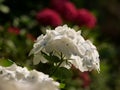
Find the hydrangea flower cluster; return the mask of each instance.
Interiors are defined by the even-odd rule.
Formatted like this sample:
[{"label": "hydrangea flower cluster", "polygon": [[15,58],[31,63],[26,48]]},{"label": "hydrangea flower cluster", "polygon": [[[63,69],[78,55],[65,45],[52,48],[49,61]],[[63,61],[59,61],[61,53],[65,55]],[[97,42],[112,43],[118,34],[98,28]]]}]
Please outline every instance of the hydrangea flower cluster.
[{"label": "hydrangea flower cluster", "polygon": [[59,84],[60,83],[56,82],[51,78],[48,77],[50,76],[43,74],[45,73],[39,72],[35,70],[28,71],[28,69],[24,67],[25,68],[20,67],[15,64],[11,65],[13,66],[8,67],[4,67],[0,66],[0,90],[59,90],[58,88]]},{"label": "hydrangea flower cluster", "polygon": [[[49,61],[45,58],[43,57],[41,51],[46,53],[49,54],[50,54],[52,51],[54,55],[58,57],[61,57],[61,52],[64,56],[65,61],[63,62],[62,62],[61,66],[69,68],[71,67],[70,63],[71,64],[75,66],[78,69],[83,72],[84,71],[90,71],[94,69],[95,69],[99,71],[99,56],[98,52],[96,48],[92,43],[90,40],[85,40],[81,35],[81,31],[77,31],[77,32],[73,29],[70,28],[66,25],[63,26],[59,26],[54,29],[56,30],[46,30],[46,34],[45,35],[41,35],[39,36],[34,44],[33,48],[30,53],[30,54],[34,54],[34,56],[33,60],[34,64],[37,64],[41,62],[43,63],[47,63]],[[68,63],[66,63],[66,59],[67,61]],[[68,64],[69,62],[70,64]]]}]

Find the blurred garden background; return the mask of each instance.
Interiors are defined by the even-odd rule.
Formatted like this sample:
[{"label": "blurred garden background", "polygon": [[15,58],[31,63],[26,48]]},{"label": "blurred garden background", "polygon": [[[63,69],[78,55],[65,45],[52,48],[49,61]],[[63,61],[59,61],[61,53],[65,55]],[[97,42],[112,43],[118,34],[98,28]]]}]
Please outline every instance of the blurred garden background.
[{"label": "blurred garden background", "polygon": [[74,28],[76,30],[81,30],[82,34],[85,38],[86,39],[90,39],[98,49],[100,56],[100,69],[101,69],[100,73],[95,72],[97,71],[87,72],[83,72],[83,73],[73,68],[72,69],[72,76],[66,80],[64,80],[67,76],[66,74],[63,78],[63,88],[60,90],[120,90],[120,40],[119,42],[120,36],[120,0],[65,0],[0,0],[0,65],[4,65],[6,64],[6,60],[10,60],[22,66],[26,66],[29,68],[37,68],[35,69],[45,72],[43,73],[47,73],[47,66],[46,69],[42,70],[41,66],[32,66],[32,57],[28,55],[33,46],[33,44],[37,37],[43,33],[44,34],[45,34],[45,30],[51,28],[53,29],[58,26],[66,24],[70,27]]}]

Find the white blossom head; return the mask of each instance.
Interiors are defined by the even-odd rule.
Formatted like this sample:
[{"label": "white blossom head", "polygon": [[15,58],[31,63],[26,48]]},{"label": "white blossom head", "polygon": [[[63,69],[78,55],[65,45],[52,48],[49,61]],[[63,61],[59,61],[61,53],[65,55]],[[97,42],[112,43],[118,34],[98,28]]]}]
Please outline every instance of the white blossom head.
[{"label": "white blossom head", "polygon": [[[42,56],[41,51],[42,51],[48,54],[52,52],[53,52],[54,55],[60,57],[60,53],[61,53],[66,57],[64,58],[69,60],[67,61],[72,64],[81,71],[90,71],[94,69],[98,70],[99,72],[99,56],[98,52],[96,48],[92,43],[91,41],[87,40],[84,39],[81,35],[81,31],[77,31],[77,33],[74,29],[67,27],[69,26],[65,25],[63,26],[59,26],[54,29],[56,30],[46,30],[46,34],[44,35],[40,35],[37,39],[33,46],[33,48],[30,53],[30,54],[34,54],[33,63],[36,64],[41,63],[39,62],[46,63],[49,61],[47,59]],[[67,65],[64,61],[61,65],[61,66],[69,68],[71,67],[71,65]]]},{"label": "white blossom head", "polygon": [[8,67],[4,67],[0,66],[0,90],[59,90],[59,83],[55,81],[47,75],[43,74],[45,73],[39,72],[35,70],[28,71],[28,69],[27,68],[23,68],[18,66],[15,64],[11,65],[13,66]]}]

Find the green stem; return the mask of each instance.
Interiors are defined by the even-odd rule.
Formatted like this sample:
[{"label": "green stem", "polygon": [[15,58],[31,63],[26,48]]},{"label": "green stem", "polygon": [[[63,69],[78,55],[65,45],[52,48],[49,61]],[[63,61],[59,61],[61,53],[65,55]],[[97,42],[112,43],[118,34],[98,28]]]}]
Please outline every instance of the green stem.
[{"label": "green stem", "polygon": [[54,70],[50,75],[51,76],[55,73],[60,66],[62,64],[63,60],[61,60]]}]

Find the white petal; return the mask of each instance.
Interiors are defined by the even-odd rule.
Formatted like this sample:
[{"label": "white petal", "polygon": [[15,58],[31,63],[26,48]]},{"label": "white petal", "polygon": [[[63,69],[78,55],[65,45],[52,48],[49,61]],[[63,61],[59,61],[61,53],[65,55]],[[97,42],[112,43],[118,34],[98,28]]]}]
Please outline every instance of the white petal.
[{"label": "white petal", "polygon": [[[82,71],[90,71],[94,69],[100,70],[99,69],[99,55],[96,48],[92,43],[91,41],[87,40],[84,39],[81,35],[81,31],[77,31],[77,32],[73,29],[68,27],[67,25],[62,25],[64,26],[59,26],[54,29],[56,30],[47,30],[45,35],[42,35],[38,37],[36,42],[35,43],[32,51],[31,52],[33,55],[34,53],[34,61],[33,59],[34,64],[38,64],[40,61],[44,63],[47,63],[47,60],[43,57],[42,56],[40,52],[43,51],[44,51],[48,54],[52,52],[54,52],[53,54],[59,57],[60,57],[61,51],[65,58],[65,59],[69,59],[73,58],[75,60],[71,61],[73,60],[69,61],[77,68]],[[69,66],[66,64],[61,65],[64,67]]]},{"label": "white petal", "polygon": [[34,54],[33,63],[35,65],[36,65],[40,63],[41,60],[42,63],[46,63],[48,61],[39,53],[35,55]]},{"label": "white petal", "polygon": [[[45,73],[39,72],[35,70],[28,71],[28,69],[27,68],[23,68],[18,66],[14,64],[15,65],[13,65],[9,67],[2,67],[1,65],[0,69],[2,73],[0,73],[0,90],[59,90],[59,83],[55,81],[47,75],[43,74]],[[11,78],[12,76],[12,80]],[[23,77],[20,77],[21,76]]]}]

